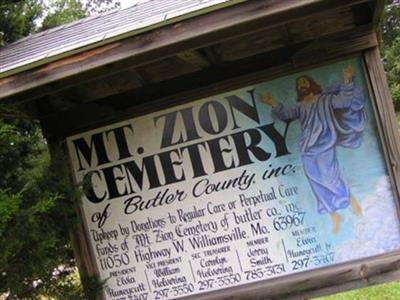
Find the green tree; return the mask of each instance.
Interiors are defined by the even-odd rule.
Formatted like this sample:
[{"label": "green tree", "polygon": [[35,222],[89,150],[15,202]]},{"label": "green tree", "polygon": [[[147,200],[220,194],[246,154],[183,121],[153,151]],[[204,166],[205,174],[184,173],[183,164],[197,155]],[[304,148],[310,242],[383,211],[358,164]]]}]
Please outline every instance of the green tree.
[{"label": "green tree", "polygon": [[49,12],[43,21],[41,29],[43,30],[55,27],[64,24],[70,23],[74,21],[82,18],[86,16],[86,12],[83,5],[80,1],[76,0],[56,0],[52,5]]},{"label": "green tree", "polygon": [[18,1],[6,0],[0,2],[0,47],[26,36],[34,30],[36,26],[35,24],[35,20],[42,16],[44,7],[42,1],[43,0],[34,0]]},{"label": "green tree", "polygon": [[112,0],[88,0],[84,2],[77,0],[57,0],[53,1],[51,6],[47,8],[49,12],[43,21],[41,29],[42,30],[55,27],[60,25],[69,23],[82,18],[89,15],[96,14],[100,13],[113,8],[118,8],[121,4]]},{"label": "green tree", "polygon": [[[25,115],[12,107],[1,105],[0,110],[0,279],[0,297],[6,293],[10,299],[35,299],[42,295],[47,295],[59,299],[84,299],[83,290],[75,279],[67,280],[59,274],[68,273],[75,264],[69,237],[69,231],[75,223],[73,200],[79,198],[71,188],[66,168],[68,164],[61,159],[50,160],[46,142],[42,136],[38,122],[30,119],[10,117]],[[42,0],[28,0],[22,1],[0,0],[0,46],[3,46],[29,34],[73,21],[88,15],[118,6],[117,1],[107,0],[90,0],[81,2],[77,0],[59,0],[51,2],[50,7]]]},{"label": "green tree", "polygon": [[400,110],[400,0],[390,0],[385,7],[385,12],[381,30],[382,42],[382,52],[384,57],[385,67],[387,74],[388,82],[390,90],[396,110]]},{"label": "green tree", "polygon": [[396,110],[400,110],[400,36],[394,39],[391,45],[384,48],[384,52],[385,66],[387,73],[388,82],[391,94]]},{"label": "green tree", "polygon": [[385,8],[384,17],[382,25],[382,35],[383,45],[387,47],[391,46],[395,39],[399,36],[400,30],[400,0],[388,0]]},{"label": "green tree", "polygon": [[73,194],[65,175],[60,171],[59,166],[51,165],[45,144],[36,123],[30,121],[2,119],[0,123],[0,184],[0,246],[0,293],[10,292],[13,298],[34,298],[41,289],[34,289],[38,284],[44,287],[54,283],[53,270],[62,265],[69,267],[73,265],[72,252],[68,237],[74,221],[74,214],[71,203]]}]

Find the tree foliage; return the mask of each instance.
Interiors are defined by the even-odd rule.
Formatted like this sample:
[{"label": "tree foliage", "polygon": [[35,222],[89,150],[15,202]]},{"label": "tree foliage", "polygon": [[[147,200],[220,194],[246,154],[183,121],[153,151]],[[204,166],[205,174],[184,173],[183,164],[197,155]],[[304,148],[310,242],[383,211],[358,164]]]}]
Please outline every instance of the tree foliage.
[{"label": "tree foliage", "polygon": [[[74,264],[72,249],[69,236],[70,230],[75,223],[74,200],[79,198],[71,187],[67,170],[68,163],[60,156],[51,162],[45,140],[41,134],[39,124],[33,120],[9,118],[13,115],[23,115],[14,108],[1,106],[0,111],[0,280],[0,298],[7,294],[9,299],[39,299],[41,294],[50,296],[54,299],[84,299],[83,291],[75,279],[71,280],[61,274],[68,274]],[[23,1],[3,0],[0,4],[0,47],[33,33],[77,20],[88,15],[118,6],[118,2],[111,0],[87,0],[81,2],[77,0],[58,0],[50,2],[41,0],[27,0]],[[89,285],[97,285],[85,278]],[[86,299],[94,297],[85,295]]]},{"label": "tree foliage", "polygon": [[388,81],[391,94],[396,110],[400,110],[400,37],[396,37],[390,46],[384,48],[385,68],[386,68]]},{"label": "tree foliage", "polygon": [[390,0],[386,5],[384,18],[382,26],[382,41],[383,39],[382,51],[384,56],[385,68],[387,72],[387,76],[390,90],[396,110],[400,110],[400,0]]},{"label": "tree foliage", "polygon": [[386,47],[391,46],[395,39],[399,36],[400,30],[400,0],[388,0],[385,8],[384,17],[382,25],[382,37],[383,43]]},{"label": "tree foliage", "polygon": [[112,0],[87,0],[83,2],[78,0],[55,0],[50,7],[48,7],[49,12],[43,21],[41,29],[42,30],[73,22],[74,21],[82,18],[89,15],[101,13],[112,8],[118,8],[121,4]]},{"label": "tree foliage", "polygon": [[83,5],[80,1],[76,0],[57,0],[53,2],[52,8],[50,6],[50,11],[47,15],[43,21],[41,29],[43,30],[55,27],[64,24],[70,23],[74,21],[82,18],[86,16],[86,12],[84,9]]},{"label": "tree foliage", "polygon": [[35,20],[42,16],[44,8],[42,0],[34,0],[18,1],[6,0],[0,2],[0,47],[26,36],[36,28]]},{"label": "tree foliage", "polygon": [[0,173],[0,246],[0,292],[10,292],[12,296],[33,298],[38,290],[34,289],[35,282],[45,286],[52,280],[52,272],[60,265],[69,265],[72,261],[72,252],[69,243],[69,231],[74,221],[74,214],[71,203],[73,194],[67,178],[60,170],[60,165],[50,165],[47,149],[36,124],[31,122],[16,120],[8,120],[2,119],[0,123],[0,169],[5,171]]}]

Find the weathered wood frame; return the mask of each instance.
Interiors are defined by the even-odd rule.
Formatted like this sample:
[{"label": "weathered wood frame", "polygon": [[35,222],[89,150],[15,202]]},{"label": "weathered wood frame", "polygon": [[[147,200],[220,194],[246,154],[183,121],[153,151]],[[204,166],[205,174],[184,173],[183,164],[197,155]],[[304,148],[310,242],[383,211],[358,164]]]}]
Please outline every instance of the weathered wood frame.
[{"label": "weathered wood frame", "polygon": [[183,22],[166,26],[157,30],[140,35],[126,38],[106,45],[97,45],[97,48],[81,53],[14,75],[0,79],[0,98],[14,103],[21,103],[71,87],[96,78],[100,78],[134,66],[136,67],[189,50],[200,48],[214,43],[236,37],[244,36],[250,32],[255,32],[283,24],[289,20],[301,20],[319,12],[335,8],[350,6],[368,1],[364,0],[261,0],[257,1],[248,1]]},{"label": "weathered wood frame", "polygon": [[[266,280],[185,298],[198,300],[211,299],[304,299],[367,286],[400,278],[400,250],[393,252],[337,265]],[[227,81],[225,85],[219,89],[196,91],[190,97],[186,94],[180,95],[173,101],[168,101],[168,106],[174,106],[189,101],[263,81],[323,65],[330,64],[343,59],[356,56],[362,58],[365,70],[364,75],[368,86],[385,160],[395,196],[398,209],[397,213],[400,215],[399,203],[400,193],[400,139],[393,107],[378,47],[374,46],[363,51],[357,51],[348,55],[336,55],[327,61],[291,68],[279,68],[273,71],[247,75],[242,77]],[[92,276],[98,274],[88,238],[85,231],[86,225],[84,219],[73,239],[75,248],[78,255],[77,259],[82,272]],[[135,117],[154,111],[165,108],[165,98],[155,103],[151,103],[152,107],[145,105],[135,108]],[[109,123],[120,121],[122,119],[117,119]],[[84,214],[80,211],[81,219]]]},{"label": "weathered wood frame", "polygon": [[[55,133],[60,138],[87,130],[103,126],[117,119],[123,120],[185,102],[210,96],[214,94],[221,93],[265,80],[270,80],[291,73],[318,66],[327,61],[333,61],[338,58],[355,54],[378,45],[375,33],[369,28],[362,27],[355,31],[350,31],[343,34],[336,34],[316,41],[306,48],[298,51],[292,56],[290,50],[288,54],[284,49],[278,56],[279,63],[267,68],[217,80],[201,86],[193,85],[194,80],[186,81],[186,86],[190,81],[191,90],[178,91],[169,95],[161,97],[156,100],[147,102],[139,105],[134,105],[130,103],[131,93],[123,93],[124,101],[130,105],[121,111],[115,111],[106,106],[105,107],[91,102],[79,105],[77,108],[70,111],[61,111],[60,113],[48,116],[44,116],[41,120],[44,131],[46,135],[52,137]],[[111,97],[111,101],[120,101],[121,96]],[[279,56],[289,55],[282,61]],[[62,119],[62,124],[58,121]]]},{"label": "weathered wood frame", "polygon": [[[70,237],[76,263],[81,279],[92,278],[98,278],[98,271],[95,259],[93,254],[88,236],[87,224],[86,221],[81,203],[81,199],[71,199],[77,201],[73,203],[78,222],[76,223],[74,227],[70,229]],[[66,166],[70,183],[76,188],[79,186],[73,175],[73,169],[64,138],[60,139],[53,138],[51,139],[47,139],[49,147],[51,159],[53,163],[59,160],[65,162]],[[86,284],[85,280],[82,280],[83,288],[86,295],[90,288]]]}]

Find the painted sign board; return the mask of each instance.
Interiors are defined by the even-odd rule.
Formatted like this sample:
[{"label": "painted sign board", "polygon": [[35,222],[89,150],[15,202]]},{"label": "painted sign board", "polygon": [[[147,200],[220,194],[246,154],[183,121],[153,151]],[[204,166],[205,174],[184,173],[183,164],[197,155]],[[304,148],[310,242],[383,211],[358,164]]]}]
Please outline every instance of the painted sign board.
[{"label": "painted sign board", "polygon": [[67,141],[75,179],[83,186],[82,208],[92,252],[101,280],[105,280],[104,298],[109,299],[171,299],[199,294],[366,258],[400,249],[400,232],[396,203],[378,134],[372,106],[360,59],[354,58],[203,99],[179,105],[69,137]]}]

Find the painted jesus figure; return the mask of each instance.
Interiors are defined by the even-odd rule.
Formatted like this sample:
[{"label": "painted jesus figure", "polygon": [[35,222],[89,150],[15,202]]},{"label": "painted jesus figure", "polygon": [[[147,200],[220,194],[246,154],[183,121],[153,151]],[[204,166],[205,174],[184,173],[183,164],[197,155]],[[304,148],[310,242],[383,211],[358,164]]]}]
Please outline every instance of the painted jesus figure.
[{"label": "painted jesus figure", "polygon": [[350,64],[343,72],[343,83],[325,91],[310,77],[305,75],[301,76],[296,80],[297,102],[293,108],[286,108],[269,95],[264,94],[260,95],[262,102],[271,106],[273,112],[280,120],[285,121],[300,119],[302,132],[299,144],[303,168],[310,184],[312,190],[317,200],[318,212],[322,214],[327,213],[331,216],[333,233],[339,233],[341,222],[341,217],[337,210],[346,208],[350,205],[355,215],[361,215],[361,208],[355,197],[350,193],[350,189],[341,176],[336,150],[336,146],[341,146],[349,148],[356,148],[360,146],[362,141],[362,135],[366,122],[366,113],[364,107],[365,98],[354,82],[354,69]]}]

